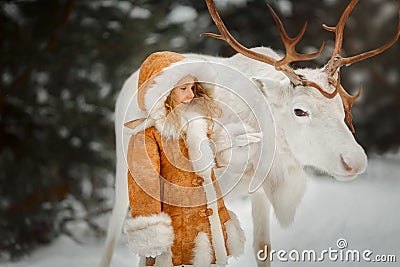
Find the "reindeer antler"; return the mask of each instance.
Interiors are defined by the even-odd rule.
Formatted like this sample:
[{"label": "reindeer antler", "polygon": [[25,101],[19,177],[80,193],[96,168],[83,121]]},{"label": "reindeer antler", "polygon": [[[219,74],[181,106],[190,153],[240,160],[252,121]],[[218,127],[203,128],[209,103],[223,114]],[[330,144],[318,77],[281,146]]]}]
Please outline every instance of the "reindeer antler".
[{"label": "reindeer antler", "polygon": [[[338,72],[341,66],[351,64],[379,54],[390,48],[400,38],[400,10],[399,6],[395,0],[393,0],[398,10],[399,16],[399,21],[396,34],[389,42],[376,49],[361,54],[346,58],[341,56],[344,29],[347,19],[359,0],[353,0],[349,3],[335,27],[330,27],[323,24],[324,29],[335,33],[335,46],[332,56],[325,67],[325,70],[328,74],[328,82],[336,88],[332,93],[327,93],[316,83],[305,79],[302,75],[296,73],[288,64],[292,62],[310,60],[315,58],[321,54],[324,47],[324,42],[318,51],[314,53],[305,55],[297,53],[295,48],[305,32],[308,23],[305,23],[299,34],[293,39],[288,37],[280,19],[269,5],[268,6],[279,29],[281,37],[286,49],[286,55],[280,60],[258,53],[247,48],[240,44],[229,32],[219,15],[214,4],[213,0],[206,0],[206,2],[209,12],[221,34],[205,33],[201,36],[207,36],[226,41],[234,50],[249,58],[266,63],[273,66],[279,71],[281,71],[288,77],[295,87],[300,85],[313,87],[320,91],[326,98],[333,98],[338,92],[341,97],[345,112],[347,123],[354,134],[354,128],[352,123],[351,108],[356,99],[362,94],[362,86],[356,95],[352,96],[346,92],[340,82],[340,73]],[[336,73],[339,74],[337,80],[333,79]]]},{"label": "reindeer antler", "polygon": [[346,58],[341,56],[341,52],[343,41],[343,35],[344,29],[347,19],[359,0],[352,0],[346,8],[341,17],[338,23],[335,27],[330,27],[324,24],[322,25],[324,29],[335,33],[335,47],[331,58],[326,66],[326,70],[332,77],[340,67],[344,65],[349,65],[356,62],[366,59],[379,54],[385,51],[391,47],[398,40],[400,36],[400,8],[396,1],[394,0],[393,1],[396,5],[399,15],[399,20],[396,34],[394,36],[390,41],[380,47],[370,51],[361,54]]},{"label": "reindeer antler", "polygon": [[[390,48],[399,38],[400,34],[400,9],[397,3],[393,1],[396,5],[398,10],[399,20],[396,34],[390,41],[378,48],[361,54],[350,57],[342,57],[341,53],[343,42],[343,35],[344,29],[347,19],[359,0],[352,0],[348,5],[339,20],[339,21],[335,27],[330,27],[324,24],[322,25],[324,29],[335,33],[335,47],[332,56],[325,67],[325,71],[329,74],[329,81],[331,84],[335,84],[336,90],[341,97],[343,104],[347,121],[349,126],[353,133],[355,132],[352,122],[351,108],[356,99],[362,94],[362,86],[356,95],[352,96],[346,92],[346,91],[340,83],[340,75],[339,71],[341,66],[351,64],[368,58],[379,54]],[[333,78],[337,71],[338,73],[338,80],[335,82]]]},{"label": "reindeer antler", "polygon": [[311,60],[319,56],[322,52],[324,48],[324,42],[316,53],[308,54],[298,54],[295,47],[304,34],[308,23],[305,23],[300,33],[293,39],[288,36],[280,19],[269,5],[268,6],[279,28],[282,40],[286,49],[286,55],[280,60],[258,53],[245,47],[236,40],[230,33],[220,17],[213,1],[214,0],[205,0],[210,14],[221,34],[207,33],[203,33],[202,36],[207,36],[226,41],[235,51],[245,56],[264,63],[274,66],[279,71],[281,71],[288,77],[295,87],[300,85],[313,87],[320,91],[326,98],[333,98],[337,93],[336,89],[332,94],[325,91],[316,83],[305,79],[302,75],[296,73],[288,64],[292,62]]},{"label": "reindeer antler", "polygon": [[349,95],[346,91],[341,84],[341,78],[339,74],[337,81],[336,79],[335,81],[333,77],[329,77],[328,80],[330,84],[335,86],[336,89],[335,92],[339,93],[340,97],[341,97],[345,113],[345,117],[349,127],[353,134],[354,132],[355,134],[355,129],[352,123],[352,119],[351,110],[352,106],[356,100],[361,94],[363,90],[362,86],[360,84],[360,88],[357,94],[354,96]]}]

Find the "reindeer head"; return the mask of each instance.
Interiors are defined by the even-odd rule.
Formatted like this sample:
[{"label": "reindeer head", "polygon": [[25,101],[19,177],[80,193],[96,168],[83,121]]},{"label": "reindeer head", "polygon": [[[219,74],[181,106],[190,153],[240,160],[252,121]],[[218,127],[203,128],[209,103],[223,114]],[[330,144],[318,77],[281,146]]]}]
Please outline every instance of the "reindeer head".
[{"label": "reindeer head", "polygon": [[[293,69],[288,65],[293,62],[311,60],[319,56],[324,48],[324,43],[316,53],[308,54],[297,54],[295,47],[305,33],[307,24],[304,25],[301,31],[295,38],[291,38],[287,35],[280,19],[269,5],[268,6],[279,28],[282,40],[286,49],[286,55],[279,60],[275,53],[261,53],[256,49],[249,49],[240,44],[229,32],[220,17],[212,0],[206,0],[210,14],[221,34],[206,33],[202,36],[208,36],[226,41],[234,50],[247,57],[271,66],[289,78],[280,81],[269,77],[258,79],[271,105],[280,106],[274,114],[277,126],[282,132],[290,150],[297,160],[303,165],[310,165],[327,172],[339,180],[350,180],[366,170],[367,160],[363,149],[355,140],[352,134],[355,130],[352,123],[351,108],[355,100],[361,95],[362,87],[355,96],[349,95],[342,86],[340,80],[340,68],[384,52],[396,42],[400,35],[400,18],[395,36],[388,43],[374,50],[346,58],[341,56],[344,28],[348,17],[358,2],[358,0],[352,0],[343,13],[338,23],[334,28],[323,25],[323,29],[336,33],[335,46],[332,56],[326,65],[320,69]],[[346,119],[349,129],[345,124],[344,119]],[[400,8],[396,5],[400,16]]]}]

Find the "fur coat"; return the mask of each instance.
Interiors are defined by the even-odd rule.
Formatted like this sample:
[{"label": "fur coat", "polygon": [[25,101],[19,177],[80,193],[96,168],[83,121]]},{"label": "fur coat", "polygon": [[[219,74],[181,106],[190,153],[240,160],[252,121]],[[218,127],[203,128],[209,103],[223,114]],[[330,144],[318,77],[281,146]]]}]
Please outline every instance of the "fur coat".
[{"label": "fur coat", "polygon": [[[178,134],[167,118],[164,103],[169,90],[177,80],[186,74],[191,74],[202,80],[212,75],[203,64],[187,64],[175,66],[174,73],[161,74],[153,78],[143,97],[145,109],[147,114],[146,118],[128,123],[127,127],[134,128],[129,142],[127,154],[129,198],[132,218],[127,220],[124,230],[128,238],[128,246],[141,257],[140,266],[144,266],[146,257],[156,257],[155,266],[170,267],[184,264],[199,267],[206,267],[213,263],[225,267],[229,255],[238,256],[243,252],[245,240],[244,234],[235,214],[227,210],[223,201],[220,188],[214,174],[215,162],[215,154],[208,142],[209,122],[199,119],[187,124],[183,135]],[[183,119],[187,122],[198,115],[197,111],[186,113]]]},{"label": "fur coat", "polygon": [[[175,266],[184,264],[198,266],[208,266],[213,263],[217,263],[223,266],[227,264],[227,255],[238,255],[243,251],[244,239],[244,234],[235,215],[227,210],[224,204],[218,184],[215,180],[215,176],[211,174],[212,183],[210,184],[194,172],[188,154],[188,150],[183,139],[177,141],[173,139],[167,139],[160,134],[155,127],[151,127],[131,137],[129,145],[128,156],[128,163],[130,171],[128,175],[128,188],[132,219],[128,220],[125,228],[130,246],[141,256],[157,256],[157,266]],[[206,192],[212,190],[219,199],[215,202],[209,203],[207,197],[214,194]]]}]

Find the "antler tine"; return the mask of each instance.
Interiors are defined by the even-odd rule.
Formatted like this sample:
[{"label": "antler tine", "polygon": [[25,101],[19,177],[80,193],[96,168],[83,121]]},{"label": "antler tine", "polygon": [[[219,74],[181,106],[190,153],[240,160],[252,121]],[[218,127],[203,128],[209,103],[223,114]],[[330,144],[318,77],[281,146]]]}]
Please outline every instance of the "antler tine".
[{"label": "antler tine", "polygon": [[282,22],[276,13],[273,9],[268,3],[267,6],[269,9],[279,29],[282,40],[285,45],[288,44],[297,44],[304,34],[307,27],[307,22],[304,24],[302,29],[298,35],[294,38],[290,38],[287,34],[285,30]]},{"label": "antler tine", "polygon": [[235,51],[255,60],[263,62],[274,66],[276,59],[267,56],[253,51],[245,47],[238,42],[230,33],[223,22],[217,11],[213,0],[205,0],[210,14],[213,20],[221,34],[221,35],[210,33],[204,33],[200,36],[206,36],[226,41]]},{"label": "antler tine", "polygon": [[335,86],[335,90],[331,93],[329,93],[325,91],[316,83],[311,81],[305,80],[303,84],[301,85],[306,86],[310,86],[315,88],[324,96],[329,99],[331,99],[336,96],[336,95],[338,92],[337,88]]},{"label": "antler tine", "polygon": [[[333,77],[341,66],[351,64],[379,54],[390,48],[400,37],[400,10],[399,6],[395,0],[393,0],[397,7],[399,18],[397,29],[395,36],[387,43],[378,48],[361,54],[346,58],[341,56],[341,52],[343,41],[343,35],[344,29],[347,19],[359,0],[352,0],[348,5],[342,15],[335,27],[330,27],[323,24],[324,29],[335,33],[335,47],[331,58],[326,65],[325,70],[329,74],[330,83],[334,85]],[[354,96],[349,95],[340,83],[340,73],[338,73],[338,79],[336,82],[336,90],[341,97],[344,108],[346,118],[348,125],[353,133],[355,132],[352,122],[351,109],[353,104],[363,91],[362,85],[356,95]]]},{"label": "antler tine", "polygon": [[376,49],[357,55],[350,57],[345,58],[341,56],[341,52],[343,41],[343,34],[345,25],[348,18],[351,12],[359,0],[352,0],[346,8],[341,17],[336,27],[330,27],[323,24],[324,29],[335,33],[336,38],[335,43],[335,47],[331,58],[326,66],[326,70],[332,77],[340,67],[344,65],[349,65],[356,62],[366,59],[379,54],[385,51],[391,47],[395,43],[396,43],[400,36],[400,10],[399,6],[395,0],[393,0],[397,7],[399,16],[399,20],[397,29],[396,33],[392,39],[387,43]]},{"label": "antler tine", "polygon": [[398,23],[397,31],[393,38],[387,43],[378,48],[375,49],[367,52],[362,53],[362,54],[342,59],[343,63],[343,65],[349,65],[356,62],[366,59],[379,54],[385,51],[391,47],[394,43],[396,43],[400,36],[400,8],[396,1],[393,2],[397,5],[398,13],[399,18]]},{"label": "antler tine", "polygon": [[212,33],[203,33],[199,35],[209,37],[211,37],[215,39],[224,40],[226,39],[221,35]]},{"label": "antler tine", "polygon": [[336,26],[334,27],[330,27],[325,24],[321,25],[324,29],[335,33],[335,44],[333,53],[331,58],[328,63],[329,72],[333,75],[340,66],[341,65],[335,64],[335,63],[339,61],[337,57],[341,58],[341,52],[343,41],[343,35],[346,22],[349,16],[359,0],[352,0],[348,5],[339,20]]},{"label": "antler tine", "polygon": [[207,36],[226,41],[234,50],[249,58],[266,63],[273,66],[278,70],[283,72],[295,86],[301,85],[306,86],[313,86],[324,94],[328,94],[323,91],[321,87],[315,83],[308,81],[302,76],[296,73],[288,64],[295,61],[310,60],[320,55],[324,47],[323,43],[321,48],[315,53],[305,55],[299,54],[295,51],[295,46],[299,41],[305,32],[307,24],[304,25],[300,33],[293,39],[288,37],[284,29],[282,22],[270,6],[268,5],[281,33],[282,40],[286,48],[286,55],[280,60],[258,53],[243,46],[231,35],[223,22],[217,11],[213,0],[205,0],[210,14],[221,34],[207,33],[200,34],[203,36]]},{"label": "antler tine", "polygon": [[359,90],[357,94],[353,96],[347,93],[347,92],[343,87],[341,84],[341,78],[339,74],[336,84],[336,90],[339,94],[342,100],[343,105],[345,113],[345,117],[348,125],[353,134],[354,132],[355,134],[355,129],[352,123],[352,119],[351,110],[352,106],[356,100],[362,93],[363,89],[361,85]]},{"label": "antler tine", "polygon": [[290,38],[287,34],[285,30],[282,22],[271,6],[268,3],[267,5],[279,29],[282,41],[284,45],[286,50],[286,54],[283,58],[276,62],[275,67],[279,69],[280,67],[288,64],[295,61],[302,61],[311,60],[319,56],[322,52],[324,48],[324,41],[318,51],[314,53],[308,54],[299,54],[295,49],[295,47],[300,40],[303,36],[306,30],[307,26],[307,21],[303,26],[299,34],[294,38]]}]

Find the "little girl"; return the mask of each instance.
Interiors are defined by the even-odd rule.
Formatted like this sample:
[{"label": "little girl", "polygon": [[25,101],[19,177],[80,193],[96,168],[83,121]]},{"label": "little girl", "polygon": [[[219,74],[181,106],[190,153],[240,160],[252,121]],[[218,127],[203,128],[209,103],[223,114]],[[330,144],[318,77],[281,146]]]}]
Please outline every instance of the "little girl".
[{"label": "little girl", "polygon": [[[151,55],[142,64],[139,75],[137,100],[139,107],[147,113],[147,117],[137,133],[133,134],[130,140],[127,153],[129,198],[132,218],[127,221],[124,230],[127,235],[129,247],[140,256],[139,266],[158,266],[162,267],[181,266],[207,267],[216,264],[225,267],[229,255],[237,256],[243,252],[244,234],[235,215],[226,209],[219,186],[214,176],[213,167],[215,167],[214,156],[208,146],[200,154],[202,138],[207,135],[212,127],[213,120],[221,111],[211,96],[211,87],[197,81],[197,77],[205,81],[213,72],[207,69],[207,65],[189,61],[182,55],[171,52],[159,52]],[[196,121],[196,127],[190,127],[191,121]],[[192,114],[201,114],[199,119]]]}]

